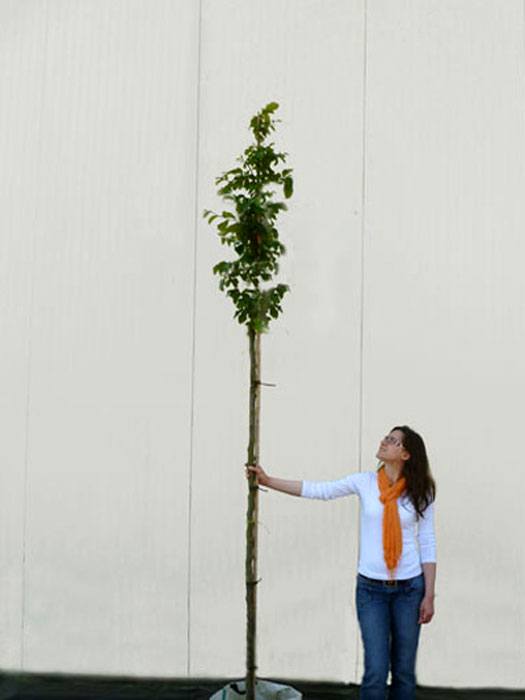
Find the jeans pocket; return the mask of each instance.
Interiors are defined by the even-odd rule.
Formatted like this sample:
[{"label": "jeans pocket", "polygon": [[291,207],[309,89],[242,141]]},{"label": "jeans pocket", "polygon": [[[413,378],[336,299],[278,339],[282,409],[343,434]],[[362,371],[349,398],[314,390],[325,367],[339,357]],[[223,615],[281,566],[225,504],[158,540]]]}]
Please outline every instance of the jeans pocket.
[{"label": "jeans pocket", "polygon": [[370,601],[371,597],[371,593],[363,584],[358,581],[355,592],[355,598],[356,606],[358,609],[363,607]]},{"label": "jeans pocket", "polygon": [[406,588],[407,593],[418,594],[423,595],[425,590],[425,583],[423,573],[413,579],[410,583]]}]

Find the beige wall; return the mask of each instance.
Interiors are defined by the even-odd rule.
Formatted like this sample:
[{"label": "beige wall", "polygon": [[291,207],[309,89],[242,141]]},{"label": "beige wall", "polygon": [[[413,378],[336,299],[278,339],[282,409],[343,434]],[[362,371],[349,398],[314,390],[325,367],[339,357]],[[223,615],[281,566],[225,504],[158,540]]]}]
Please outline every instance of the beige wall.
[{"label": "beige wall", "polygon": [[[288,252],[281,265],[281,280],[291,285],[282,316],[262,340],[263,380],[278,385],[262,389],[261,463],[272,474],[290,478],[327,479],[374,467],[378,439],[395,424],[406,421],[425,437],[438,490],[436,517],[438,563],[436,616],[422,631],[417,671],[420,685],[524,687],[525,683],[525,551],[519,532],[524,365],[524,99],[523,4],[517,0],[409,1],[277,0],[108,0],[0,1],[0,190],[1,472],[0,507],[0,667],[7,669],[163,676],[243,676],[245,651],[244,562],[248,388],[248,342],[210,268],[229,254],[200,214],[221,205],[213,183],[249,142],[248,119],[265,104],[276,99],[282,121],[274,139],[294,167],[296,192],[278,226]],[[357,499],[315,503],[270,491],[260,495],[258,674],[262,676],[360,682],[363,661],[354,603],[359,528]]]}]

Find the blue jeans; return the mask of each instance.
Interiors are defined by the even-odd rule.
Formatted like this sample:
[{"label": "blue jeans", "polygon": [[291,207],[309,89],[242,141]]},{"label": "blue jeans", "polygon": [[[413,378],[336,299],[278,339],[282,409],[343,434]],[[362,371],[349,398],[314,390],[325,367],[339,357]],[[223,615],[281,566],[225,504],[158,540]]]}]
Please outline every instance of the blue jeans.
[{"label": "blue jeans", "polygon": [[364,648],[364,670],[360,690],[360,700],[387,700],[387,680],[390,669],[392,673],[389,700],[415,700],[416,677],[415,670],[418,641],[421,626],[418,622],[420,605],[425,593],[424,573],[390,587],[383,582],[375,583],[358,574],[355,593],[356,607]]}]

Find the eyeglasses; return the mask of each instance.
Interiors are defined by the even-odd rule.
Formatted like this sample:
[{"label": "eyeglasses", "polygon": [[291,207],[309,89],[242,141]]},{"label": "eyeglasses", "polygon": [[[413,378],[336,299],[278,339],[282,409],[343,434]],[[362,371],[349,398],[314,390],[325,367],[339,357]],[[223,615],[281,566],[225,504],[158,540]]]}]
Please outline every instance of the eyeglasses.
[{"label": "eyeglasses", "polygon": [[389,444],[393,444],[397,446],[402,446],[402,442],[393,436],[389,435],[383,438],[383,442],[385,442]]}]

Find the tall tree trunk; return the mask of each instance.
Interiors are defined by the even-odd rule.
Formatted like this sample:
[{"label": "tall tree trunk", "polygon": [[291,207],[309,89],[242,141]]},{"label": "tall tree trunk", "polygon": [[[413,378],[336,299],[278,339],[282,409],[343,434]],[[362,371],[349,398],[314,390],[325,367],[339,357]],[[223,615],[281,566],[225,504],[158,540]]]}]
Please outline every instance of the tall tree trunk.
[{"label": "tall tree trunk", "polygon": [[[258,488],[255,474],[250,471],[249,485],[246,536],[246,557],[245,568],[246,590],[247,628],[246,685],[246,700],[255,700],[256,676],[256,617],[257,553],[258,499]],[[260,381],[260,334],[248,327],[250,355],[250,401],[249,426],[248,464],[259,464],[259,458]]]}]

